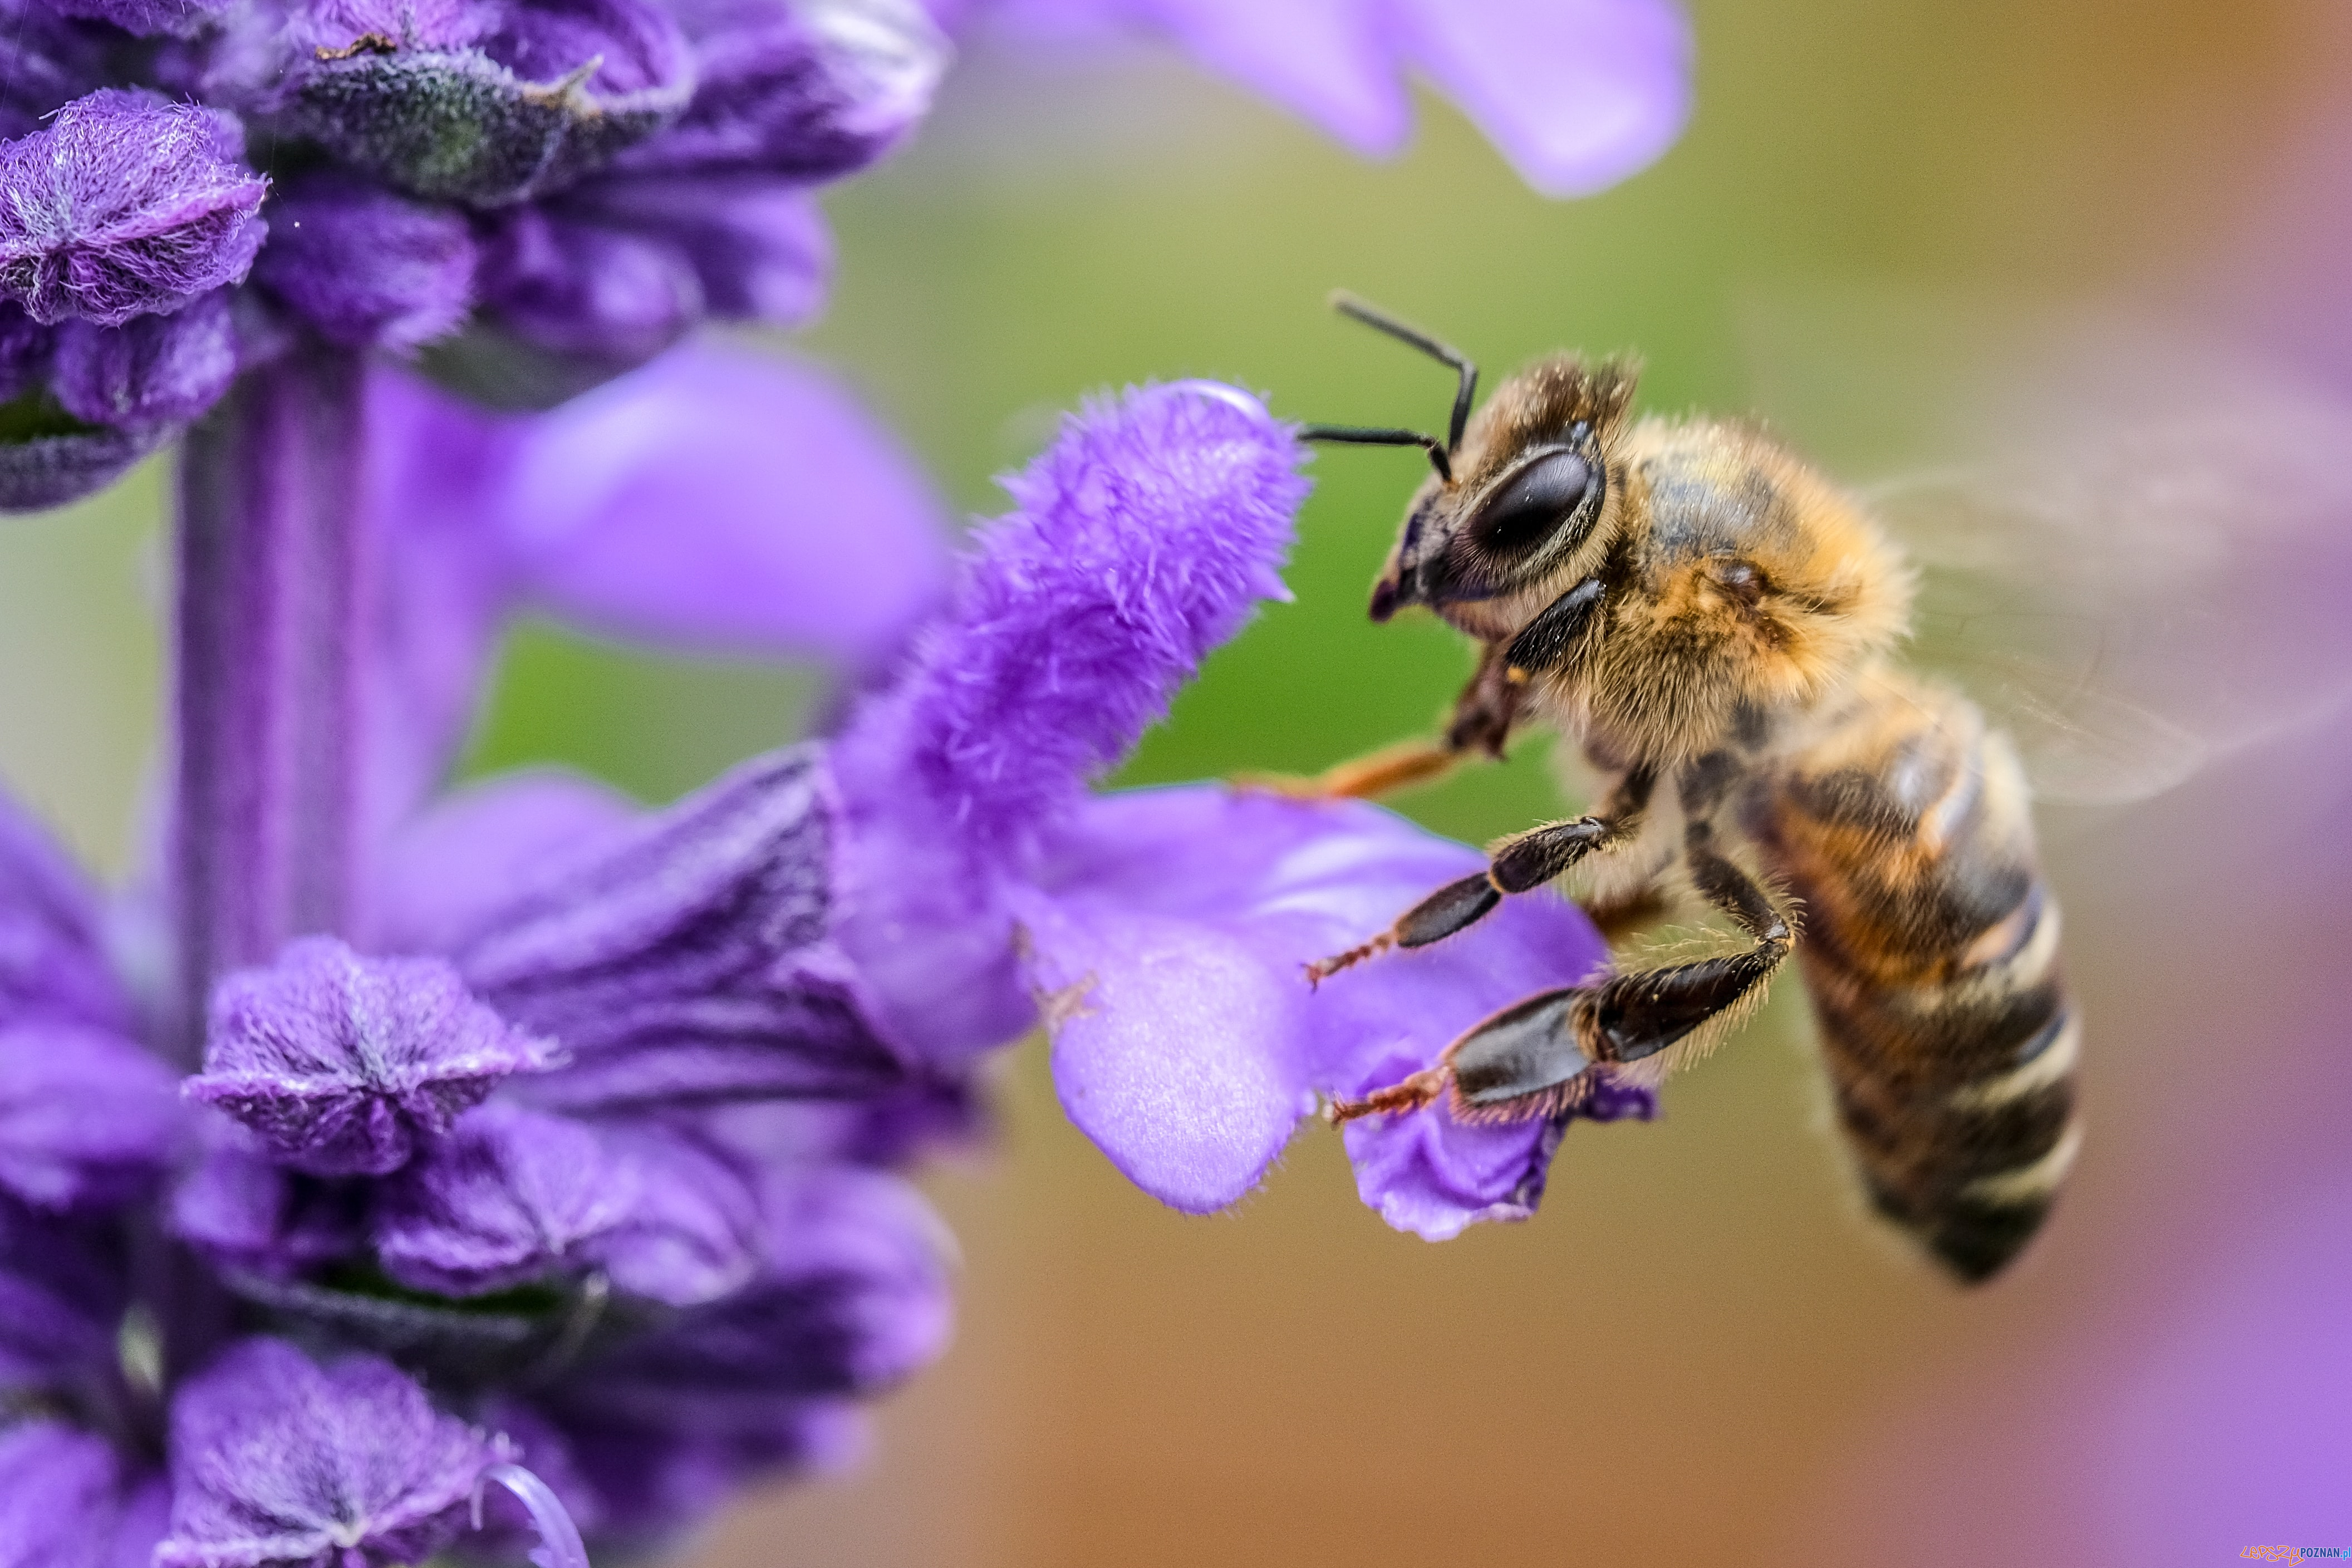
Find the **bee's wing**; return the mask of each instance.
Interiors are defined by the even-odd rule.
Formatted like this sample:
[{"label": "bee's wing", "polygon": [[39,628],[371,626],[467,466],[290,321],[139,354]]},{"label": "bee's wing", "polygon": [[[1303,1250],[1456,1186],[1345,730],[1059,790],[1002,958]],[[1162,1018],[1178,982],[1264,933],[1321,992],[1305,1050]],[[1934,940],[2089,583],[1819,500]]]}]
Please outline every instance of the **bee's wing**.
[{"label": "bee's wing", "polygon": [[2211,758],[2320,716],[2352,696],[2352,406],[2326,394],[2236,379],[2228,387],[2185,385],[2179,413],[2106,420],[2086,413],[2060,439],[1990,464],[1892,482],[1864,493],[1921,569],[1912,651],[1915,662],[1959,684],[2015,740],[2039,790],[2052,798],[2113,802],[2141,799],[2169,788]]}]

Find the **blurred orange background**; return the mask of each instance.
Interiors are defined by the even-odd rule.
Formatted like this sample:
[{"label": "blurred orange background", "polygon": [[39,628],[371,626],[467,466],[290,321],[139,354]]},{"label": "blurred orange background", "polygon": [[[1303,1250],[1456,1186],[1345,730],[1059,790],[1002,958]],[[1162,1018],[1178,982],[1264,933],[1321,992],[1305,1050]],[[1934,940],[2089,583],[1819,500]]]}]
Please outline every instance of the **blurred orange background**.
[{"label": "blurred orange background", "polygon": [[[1306,1130],[1259,1194],[1225,1217],[1181,1218],[1137,1192],[1062,1119],[1035,1040],[1004,1062],[992,1143],[925,1176],[963,1249],[961,1333],[944,1364],[887,1403],[863,1470],[750,1500],[687,1557],[695,1568],[1027,1568],[1280,1563],[1968,1563],[2127,1568],[2212,1562],[2284,1529],[2249,1520],[2244,1542],[2149,1543],[2043,1456],[2098,1413],[2106,1361],[2124,1363],[2204,1256],[2344,1142],[2352,867],[2343,826],[2352,752],[2336,731],[2272,743],[2141,809],[2049,822],[2074,977],[2088,1020],[2090,1142],[2067,1200],[2021,1267],[1981,1293],[1958,1293],[1864,1225],[1826,1133],[1796,983],[1717,1057],[1673,1083],[1660,1123],[1575,1128],[1539,1218],[1434,1247],[1390,1231],[1359,1203],[1336,1136]],[[1600,199],[1558,205],[1531,195],[1445,107],[1429,100],[1417,148],[1394,165],[1366,166],[1253,101],[1151,57],[1079,67],[978,54],[915,150],[835,198],[843,282],[830,320],[797,346],[845,367],[967,510],[996,507],[988,476],[1035,449],[1056,410],[1103,383],[1209,372],[1264,389],[1289,418],[1434,420],[1444,378],[1323,316],[1322,292],[1342,282],[1443,329],[1495,370],[1559,343],[1643,351],[1647,406],[1757,409],[1855,477],[1933,456],[1935,388],[1957,363],[1800,403],[1772,345],[1843,294],[1967,298],[1997,315],[2118,308],[2225,334],[2345,315],[2336,253],[2352,27],[2338,5],[1787,0],[1696,5],[1696,116],[1661,164]],[[1286,606],[1219,656],[1129,771],[1133,781],[1320,765],[1427,727],[1462,676],[1465,655],[1439,628],[1363,625],[1361,601],[1412,479],[1409,455],[1322,459]],[[153,529],[153,477],[90,507],[0,530],[0,756],[12,782],[110,864],[121,865],[156,690],[138,564]],[[534,626],[516,638],[472,766],[559,757],[660,799],[780,737],[812,709],[812,676],[638,655]],[[1540,757],[1400,802],[1444,831],[1479,841],[1559,811]]]}]

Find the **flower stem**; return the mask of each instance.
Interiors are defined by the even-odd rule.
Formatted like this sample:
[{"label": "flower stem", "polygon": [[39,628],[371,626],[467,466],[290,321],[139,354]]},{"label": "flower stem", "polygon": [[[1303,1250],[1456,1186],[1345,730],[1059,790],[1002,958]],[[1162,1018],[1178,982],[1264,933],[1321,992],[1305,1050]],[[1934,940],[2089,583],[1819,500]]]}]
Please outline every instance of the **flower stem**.
[{"label": "flower stem", "polygon": [[360,524],[362,367],[357,356],[309,346],[250,371],[186,437],[178,478],[175,761],[171,831],[178,983],[177,1035],[186,1058],[197,1055],[205,996],[224,970],[267,960],[290,936],[342,929],[350,914],[358,794],[358,713],[366,551]]}]

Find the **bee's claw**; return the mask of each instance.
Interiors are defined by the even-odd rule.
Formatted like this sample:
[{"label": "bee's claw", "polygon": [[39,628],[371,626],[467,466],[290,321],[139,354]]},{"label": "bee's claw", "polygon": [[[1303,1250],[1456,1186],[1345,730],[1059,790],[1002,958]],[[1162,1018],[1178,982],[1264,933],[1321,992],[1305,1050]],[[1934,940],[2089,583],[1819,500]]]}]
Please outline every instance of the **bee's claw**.
[{"label": "bee's claw", "polygon": [[1325,1107],[1325,1119],[1335,1127],[1369,1115],[1409,1113],[1431,1103],[1444,1092],[1451,1078],[1450,1069],[1443,1064],[1415,1073],[1396,1084],[1374,1091],[1360,1100],[1330,1100]]},{"label": "bee's claw", "polygon": [[1370,941],[1338,955],[1312,961],[1304,966],[1310,988],[1318,987],[1324,978],[1378,955],[1394,945],[1394,933],[1384,933]]}]

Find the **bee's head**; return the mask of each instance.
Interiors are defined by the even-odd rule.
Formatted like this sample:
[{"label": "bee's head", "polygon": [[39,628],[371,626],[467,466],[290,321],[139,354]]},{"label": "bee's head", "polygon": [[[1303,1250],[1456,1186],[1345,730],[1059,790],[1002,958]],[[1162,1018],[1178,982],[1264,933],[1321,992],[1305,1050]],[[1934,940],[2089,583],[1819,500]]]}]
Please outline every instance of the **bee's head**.
[{"label": "bee's head", "polygon": [[1553,356],[1511,377],[1471,419],[1477,371],[1459,352],[1344,294],[1333,301],[1345,313],[1424,350],[1460,371],[1461,380],[1445,443],[1412,431],[1309,425],[1301,434],[1308,440],[1423,446],[1435,472],[1414,497],[1370,604],[1371,619],[1384,622],[1402,606],[1424,604],[1479,634],[1497,634],[1480,610],[1555,581],[1568,562],[1590,560],[1612,508],[1612,451],[1635,382],[1633,365],[1613,360],[1589,365],[1572,356]]}]

